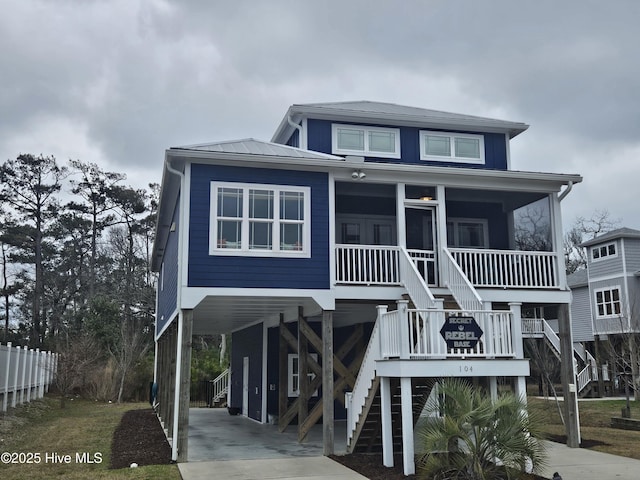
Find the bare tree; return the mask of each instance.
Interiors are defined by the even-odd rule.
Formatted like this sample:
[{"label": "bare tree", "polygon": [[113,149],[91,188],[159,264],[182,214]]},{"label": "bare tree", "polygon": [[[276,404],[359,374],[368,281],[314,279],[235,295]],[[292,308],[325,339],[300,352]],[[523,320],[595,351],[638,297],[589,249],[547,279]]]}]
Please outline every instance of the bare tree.
[{"label": "bare tree", "polygon": [[587,262],[586,250],[580,245],[584,242],[590,240],[606,233],[620,226],[620,219],[616,219],[612,218],[607,210],[596,210],[591,217],[587,218],[581,216],[577,217],[570,230],[566,232],[564,239],[564,248],[565,260],[567,275],[581,269],[586,268]]},{"label": "bare tree", "polygon": [[88,376],[90,371],[96,363],[98,358],[95,353],[98,346],[93,336],[86,334],[79,334],[73,336],[65,335],[59,336],[57,350],[59,356],[57,366],[55,377],[55,383],[61,395],[60,402],[60,407],[65,409],[67,396],[72,393],[75,389],[83,388],[85,380]]}]

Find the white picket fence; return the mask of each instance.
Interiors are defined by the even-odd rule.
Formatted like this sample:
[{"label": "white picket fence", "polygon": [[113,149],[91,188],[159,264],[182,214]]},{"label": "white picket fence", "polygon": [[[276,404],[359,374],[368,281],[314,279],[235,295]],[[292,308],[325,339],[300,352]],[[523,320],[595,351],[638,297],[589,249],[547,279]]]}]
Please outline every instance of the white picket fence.
[{"label": "white picket fence", "polygon": [[2,412],[6,412],[8,407],[12,407],[38,398],[42,398],[54,379],[58,360],[58,355],[54,353],[30,349],[26,347],[13,347],[10,342],[6,345],[0,345],[0,395],[2,395]]}]

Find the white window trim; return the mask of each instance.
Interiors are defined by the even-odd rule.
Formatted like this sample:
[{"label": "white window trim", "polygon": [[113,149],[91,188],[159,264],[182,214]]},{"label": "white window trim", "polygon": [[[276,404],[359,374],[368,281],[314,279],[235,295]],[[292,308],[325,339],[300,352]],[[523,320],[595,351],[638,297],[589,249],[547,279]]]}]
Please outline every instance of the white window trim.
[{"label": "white window trim", "polygon": [[[288,356],[288,367],[287,374],[288,378],[287,387],[288,393],[288,397],[298,397],[300,393],[299,388],[295,390],[293,388],[293,380],[294,376],[299,376],[299,372],[293,372],[293,363],[294,359],[298,359],[299,355],[295,353],[289,353]],[[319,356],[315,353],[310,353],[310,356],[317,362]],[[308,372],[309,381],[311,382],[315,377],[314,373]],[[318,396],[318,390],[315,390],[312,394],[313,398]]]},{"label": "white window trim", "polygon": [[[420,142],[420,160],[427,161],[452,162],[460,163],[481,164],[485,164],[485,159],[484,136],[480,135],[446,132],[421,130],[419,136]],[[428,135],[444,137],[449,138],[451,155],[449,156],[427,155],[425,152],[425,136]],[[455,156],[455,138],[469,138],[479,140],[479,148],[480,158],[458,157]]]},{"label": "white window trim", "polygon": [[[487,219],[477,218],[467,218],[454,217],[446,219],[446,224],[451,223],[454,231],[454,236],[452,248],[465,248],[469,249],[476,248],[489,248],[489,224]],[[483,228],[483,239],[484,247],[463,247],[459,246],[458,232],[459,232],[459,223],[469,223],[482,224]]]},{"label": "white window trim", "polygon": [[[228,182],[215,182],[211,182],[210,195],[209,255],[235,256],[280,257],[311,258],[311,187],[299,186]],[[241,222],[241,249],[220,248],[217,244],[218,222],[217,214],[218,200],[217,190],[221,188],[234,188],[243,190],[243,216],[238,218]],[[269,190],[274,192],[274,214],[272,234],[272,246],[271,250],[259,249],[249,249],[248,245],[249,237],[249,208],[248,193],[250,189]],[[304,199],[303,243],[303,248],[299,250],[280,250],[280,218],[279,197],[281,192],[303,193]]]},{"label": "white window trim", "polygon": [[[332,154],[354,155],[352,154],[374,157],[401,159],[400,142],[400,130],[396,128],[389,128],[365,126],[360,125],[338,124],[334,123],[332,126]],[[338,147],[338,128],[347,128],[356,130],[360,130],[364,132],[364,150],[360,150],[342,149]],[[371,151],[369,148],[369,132],[374,132],[393,133],[395,141],[395,152],[387,152]]]},{"label": "white window trim", "polygon": [[[623,311],[622,290],[620,285],[611,285],[613,286],[599,288],[593,290],[593,298],[595,309],[595,314],[597,319],[614,318],[618,318],[623,316]],[[609,314],[600,315],[598,309],[597,294],[600,292],[610,291],[613,292],[614,290],[618,290],[618,302],[620,305],[620,313],[618,314],[614,313],[609,315]]]},{"label": "white window trim", "polygon": [[[598,262],[602,261],[606,259],[616,258],[618,255],[618,247],[616,242],[610,242],[603,245],[594,246],[590,248],[591,256],[591,262]],[[601,254],[598,258],[594,258],[593,254],[595,250],[599,250],[605,248],[606,255],[602,256]],[[615,254],[608,254],[608,246],[613,245],[615,249]]]}]

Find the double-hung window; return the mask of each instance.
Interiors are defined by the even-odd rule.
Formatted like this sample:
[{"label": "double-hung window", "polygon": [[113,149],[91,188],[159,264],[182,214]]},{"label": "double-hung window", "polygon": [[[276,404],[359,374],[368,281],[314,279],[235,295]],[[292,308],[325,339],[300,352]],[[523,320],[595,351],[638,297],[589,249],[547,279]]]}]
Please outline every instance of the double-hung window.
[{"label": "double-hung window", "polygon": [[596,315],[598,318],[605,317],[615,317],[621,315],[621,306],[620,289],[617,285],[616,287],[606,288],[595,290],[596,308]]},{"label": "double-hung window", "polygon": [[484,143],[484,137],[480,135],[453,133],[430,131],[420,131],[420,159],[427,161],[441,161],[485,164]]},{"label": "double-hung window", "polygon": [[210,254],[222,254],[264,256],[287,256],[310,257],[310,187],[251,184],[243,184],[227,182],[212,182],[211,187],[211,209],[212,215],[210,233]]},{"label": "double-hung window", "polygon": [[389,158],[400,158],[400,129],[338,124],[332,124],[332,153],[346,155],[360,155]]}]

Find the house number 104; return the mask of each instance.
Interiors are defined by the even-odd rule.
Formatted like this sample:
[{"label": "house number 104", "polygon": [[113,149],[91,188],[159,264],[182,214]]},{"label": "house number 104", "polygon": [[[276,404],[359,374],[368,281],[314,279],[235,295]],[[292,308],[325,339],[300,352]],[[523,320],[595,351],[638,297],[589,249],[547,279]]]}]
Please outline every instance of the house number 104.
[{"label": "house number 104", "polygon": [[474,371],[472,366],[465,365],[465,366],[460,365],[459,367],[459,371],[465,373]]}]

